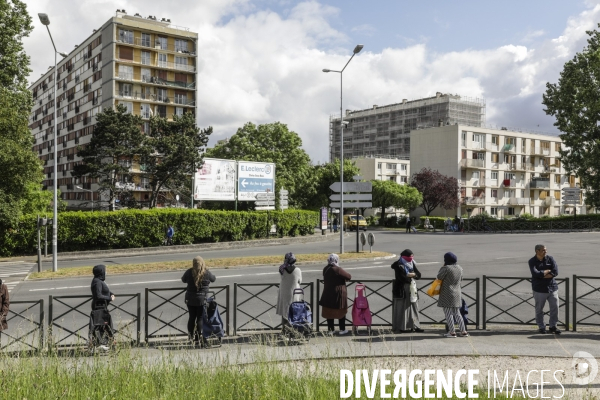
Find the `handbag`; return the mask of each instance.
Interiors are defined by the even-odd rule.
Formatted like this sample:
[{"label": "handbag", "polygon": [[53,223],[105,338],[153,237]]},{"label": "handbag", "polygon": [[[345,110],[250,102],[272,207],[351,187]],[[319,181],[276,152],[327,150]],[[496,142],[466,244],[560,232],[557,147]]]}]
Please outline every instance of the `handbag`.
[{"label": "handbag", "polygon": [[435,279],[430,288],[428,289],[427,294],[430,296],[436,296],[440,294],[441,284],[442,284],[442,280],[438,279]]},{"label": "handbag", "polygon": [[411,279],[410,288],[410,302],[413,303],[418,301],[417,287],[416,282],[414,279]]}]

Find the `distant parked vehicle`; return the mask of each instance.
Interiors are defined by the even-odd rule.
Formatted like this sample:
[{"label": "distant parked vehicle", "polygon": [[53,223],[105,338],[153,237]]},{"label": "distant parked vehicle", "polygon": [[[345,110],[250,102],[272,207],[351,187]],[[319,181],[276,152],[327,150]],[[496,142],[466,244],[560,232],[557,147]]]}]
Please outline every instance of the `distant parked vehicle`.
[{"label": "distant parked vehicle", "polygon": [[366,220],[363,216],[359,216],[358,219],[358,229],[357,226],[357,219],[356,215],[345,215],[344,218],[344,230],[353,230],[360,229],[366,231],[367,231],[367,227],[368,225]]}]

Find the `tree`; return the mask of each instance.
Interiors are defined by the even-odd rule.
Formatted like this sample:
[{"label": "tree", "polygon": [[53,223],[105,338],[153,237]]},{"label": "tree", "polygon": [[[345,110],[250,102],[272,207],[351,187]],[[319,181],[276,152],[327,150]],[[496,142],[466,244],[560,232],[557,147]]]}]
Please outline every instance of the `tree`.
[{"label": "tree", "polygon": [[423,197],[416,188],[406,185],[402,185],[390,180],[379,181],[381,180],[372,180],[373,189],[372,192],[372,203],[374,208],[379,208],[380,206],[382,210],[381,214],[380,223],[381,225],[385,219],[385,209],[389,207],[401,208],[410,210],[419,206],[423,202]]},{"label": "tree", "polygon": [[597,98],[600,91],[600,31],[586,31],[589,36],[587,45],[581,53],[577,53],[572,60],[568,61],[564,66],[557,84],[547,83],[542,103],[546,106],[545,113],[556,118],[554,125],[562,132],[560,136],[564,144],[560,151],[560,159],[567,173],[573,173],[580,178],[581,187],[586,189],[586,204],[595,207],[600,207],[600,144],[600,103]]},{"label": "tree", "polygon": [[427,216],[439,206],[447,210],[452,209],[456,209],[460,203],[459,195],[460,189],[457,178],[445,176],[436,170],[434,171],[428,168],[424,168],[420,171],[412,175],[410,184],[420,192],[423,199],[420,207],[424,209]]},{"label": "tree", "polygon": [[31,72],[29,56],[25,53],[22,41],[23,37],[28,37],[33,29],[32,20],[27,11],[26,4],[19,0],[14,0],[8,1],[4,0],[0,2],[0,37],[0,86],[14,93],[19,92],[23,93],[27,92],[27,78]]},{"label": "tree", "polygon": [[119,183],[125,180],[131,180],[130,166],[134,156],[140,152],[144,136],[141,130],[142,121],[141,116],[128,113],[126,108],[122,105],[117,105],[116,109],[106,107],[103,112],[96,114],[96,125],[90,141],[86,146],[78,146],[78,154],[84,163],[74,166],[73,177],[81,177],[85,175],[98,179],[99,192],[107,194],[110,210],[114,210],[114,201],[117,195],[121,190]]},{"label": "tree", "polygon": [[[334,183],[340,181],[340,162],[336,158],[335,162],[311,166],[310,178],[303,182],[298,199],[304,208],[314,210],[323,207],[327,207],[331,203],[330,196],[333,193],[329,187]],[[353,181],[352,177],[360,174],[360,169],[350,160],[344,159],[344,176],[343,180],[346,182]]]},{"label": "tree", "polygon": [[149,182],[151,190],[150,208],[155,207],[159,193],[164,189],[177,187],[190,180],[195,166],[200,166],[202,161],[202,150],[207,145],[209,136],[212,132],[212,127],[201,130],[197,127],[195,119],[192,113],[186,113],[182,116],[173,115],[173,122],[155,115],[150,121],[150,132],[146,136],[143,142],[140,161],[149,177]]},{"label": "tree", "polygon": [[303,194],[300,189],[305,181],[311,177],[310,164],[310,158],[302,147],[302,141],[297,133],[289,130],[287,125],[277,122],[262,125],[258,125],[248,122],[241,128],[225,143],[208,150],[206,154],[209,157],[237,160],[265,162],[272,162],[276,164],[275,171],[275,191],[277,196],[280,189],[284,188],[289,191],[289,198],[290,206],[301,207]]}]

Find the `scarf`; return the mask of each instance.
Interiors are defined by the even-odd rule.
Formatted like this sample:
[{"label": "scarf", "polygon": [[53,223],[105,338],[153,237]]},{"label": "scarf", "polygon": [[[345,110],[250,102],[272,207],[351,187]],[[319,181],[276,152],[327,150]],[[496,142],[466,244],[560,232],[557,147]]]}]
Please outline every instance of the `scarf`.
[{"label": "scarf", "polygon": [[405,258],[405,256],[401,256],[399,260],[399,261],[403,266],[406,273],[412,273],[414,272],[413,265],[412,261],[413,257],[410,257],[411,260],[409,261],[408,262]]},{"label": "scarf", "polygon": [[290,252],[285,255],[284,262],[279,268],[279,272],[282,276],[283,275],[285,268],[292,264],[294,264],[296,261],[295,257],[293,253]]},{"label": "scarf", "polygon": [[328,265],[332,265],[338,267],[339,267],[339,256],[336,254],[333,253],[329,255],[327,260],[328,264]]}]

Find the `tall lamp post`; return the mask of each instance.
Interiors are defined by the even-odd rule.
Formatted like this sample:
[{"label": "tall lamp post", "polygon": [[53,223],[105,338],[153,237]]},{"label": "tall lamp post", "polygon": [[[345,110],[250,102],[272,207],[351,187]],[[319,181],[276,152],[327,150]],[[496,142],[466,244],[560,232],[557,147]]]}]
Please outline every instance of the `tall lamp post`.
[{"label": "tall lamp post", "polygon": [[53,212],[52,235],[52,254],[53,256],[52,271],[56,272],[58,270],[57,255],[57,234],[58,230],[57,213],[58,215],[57,206],[57,192],[58,188],[57,181],[57,100],[57,53],[64,57],[68,55],[57,51],[52,37],[48,27],[50,23],[48,15],[43,13],[38,14],[41,23],[46,26],[54,49],[54,104],[53,111],[54,109],[53,121],[54,125],[53,146],[53,191],[54,189],[53,198]]},{"label": "tall lamp post", "polygon": [[85,189],[80,186],[76,186],[77,189],[90,192],[92,193],[91,197],[92,201],[92,213],[94,209],[94,201],[93,196],[94,198],[94,191],[92,190]]},{"label": "tall lamp post", "polygon": [[343,224],[344,212],[343,214],[344,202],[343,204],[344,199],[343,192],[344,194],[343,181],[344,183],[343,174],[344,169],[343,140],[344,127],[343,114],[343,72],[354,56],[362,50],[364,46],[360,44],[353,49],[353,54],[345,65],[340,71],[327,69],[321,70],[326,73],[333,72],[340,74],[340,126],[341,130],[340,145],[340,185],[341,189],[340,194],[340,204],[339,223],[343,225],[340,231],[340,254],[344,254],[344,239],[343,237],[344,233]]}]

